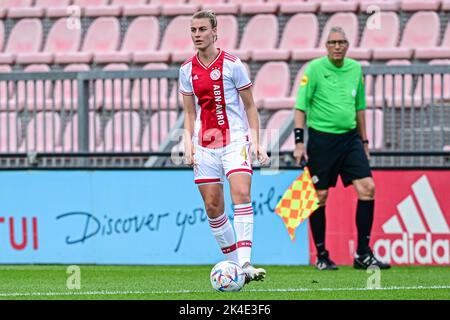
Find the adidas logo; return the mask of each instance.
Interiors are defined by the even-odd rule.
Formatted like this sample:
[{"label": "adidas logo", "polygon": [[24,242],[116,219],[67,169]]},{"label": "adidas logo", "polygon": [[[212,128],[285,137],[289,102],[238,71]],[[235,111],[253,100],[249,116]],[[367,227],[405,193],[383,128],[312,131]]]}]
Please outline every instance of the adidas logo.
[{"label": "adidas logo", "polygon": [[198,75],[194,75],[193,80],[198,80],[198,78],[199,80]]},{"label": "adidas logo", "polygon": [[374,244],[374,249],[375,253],[380,259],[389,263],[393,262],[399,264],[450,264],[449,244],[450,242],[450,232],[448,224],[433,191],[426,175],[424,175],[412,184],[413,195],[409,195],[397,205],[398,213],[387,220],[382,226],[383,231],[387,237],[377,240]]}]

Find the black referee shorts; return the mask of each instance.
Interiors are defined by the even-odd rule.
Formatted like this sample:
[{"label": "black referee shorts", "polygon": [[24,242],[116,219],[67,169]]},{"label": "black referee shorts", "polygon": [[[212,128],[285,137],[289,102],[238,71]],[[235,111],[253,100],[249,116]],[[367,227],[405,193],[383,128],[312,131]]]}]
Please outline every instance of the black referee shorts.
[{"label": "black referee shorts", "polygon": [[343,134],[334,134],[318,131],[312,128],[308,128],[308,135],[307,151],[308,157],[308,166],[316,189],[322,190],[336,186],[337,179],[340,174],[343,183],[345,187],[351,184],[353,180],[360,179],[372,176],[369,163],[365,153],[362,141],[356,129],[350,131]]}]

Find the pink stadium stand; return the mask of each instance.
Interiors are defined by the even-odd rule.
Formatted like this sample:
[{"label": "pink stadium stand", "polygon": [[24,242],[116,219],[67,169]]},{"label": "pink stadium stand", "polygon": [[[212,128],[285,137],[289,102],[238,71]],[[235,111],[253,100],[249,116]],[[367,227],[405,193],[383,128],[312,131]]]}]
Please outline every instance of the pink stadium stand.
[{"label": "pink stadium stand", "polygon": [[194,13],[199,10],[200,6],[199,4],[192,4],[184,0],[151,0],[150,3],[160,5],[161,7],[161,14],[167,16],[190,15]]},{"label": "pink stadium stand", "polygon": [[[153,79],[149,81],[148,79],[143,79],[134,82],[131,95],[132,101],[133,109],[137,109],[141,108],[145,110],[151,109],[156,110],[158,109],[158,103],[160,103],[160,109],[167,109],[168,105],[168,83],[167,79]],[[145,70],[159,70],[168,68],[167,64],[161,63],[149,63],[142,68]],[[127,101],[126,104],[128,107],[131,103],[131,101]]]},{"label": "pink stadium stand", "polygon": [[[439,103],[444,100],[444,101],[449,102],[450,100],[450,75],[448,74],[444,75],[444,79],[442,81],[442,76],[439,74],[435,74],[432,81],[432,75],[425,75],[422,80],[422,77],[420,77],[417,82],[414,94],[414,99],[415,105],[422,104],[422,100],[425,105],[432,103]],[[429,62],[430,65],[450,65],[450,60],[440,60],[436,59]],[[422,88],[423,90],[423,101],[422,98]]]},{"label": "pink stadium stand", "polygon": [[[384,129],[383,120],[383,111],[379,109],[369,109],[369,108],[365,110],[365,119],[367,139],[369,140],[369,149],[381,149],[383,146],[383,133]],[[374,132],[373,128],[375,130],[375,134]]]},{"label": "pink stadium stand", "polygon": [[354,47],[358,42],[358,19],[354,13],[336,13],[329,18],[322,31],[321,39],[319,43],[319,47],[312,49],[296,50],[292,52],[292,59],[297,60],[310,60],[321,56],[326,55],[326,49],[325,45],[330,31],[332,27],[337,26],[342,27],[346,33],[346,35],[350,44],[350,48]]},{"label": "pink stadium stand", "polygon": [[[305,14],[299,13],[290,18],[284,29],[280,43],[279,48],[270,50],[270,49],[262,51],[254,52],[252,56],[254,60],[289,60],[291,53],[295,51],[297,56],[299,54],[305,49],[312,49],[316,47],[319,30],[319,26],[316,15],[308,13]],[[303,30],[300,33],[299,30]]]},{"label": "pink stadium stand", "polygon": [[[157,151],[160,144],[165,141],[171,128],[172,128],[175,123],[177,119],[177,111],[160,111],[155,113],[151,117],[150,122],[144,127],[144,131],[142,137],[141,149],[143,152],[152,151]],[[139,147],[135,148],[138,149]]]},{"label": "pink stadium stand", "polygon": [[270,99],[265,101],[265,107],[268,109],[287,109],[294,108],[296,100],[298,89],[302,78],[308,63],[304,63],[297,73],[297,74],[291,89],[290,95],[286,97],[280,97],[275,100]]},{"label": "pink stadium stand", "polygon": [[139,151],[139,143],[141,128],[141,121],[138,113],[131,111],[120,111],[115,113],[113,117],[106,124],[104,134],[104,142],[96,148],[98,152],[115,152],[120,151],[124,152]]},{"label": "pink stadium stand", "polygon": [[[11,99],[13,95],[13,87],[11,82],[8,86],[7,81],[0,81],[0,110],[9,110],[13,111],[15,109],[15,105],[10,105],[7,103],[9,98],[10,99]],[[12,71],[12,69],[10,65],[0,65],[0,73],[8,73]]]},{"label": "pink stadium stand", "polygon": [[450,11],[450,0],[442,0],[441,10],[442,9],[444,11]]},{"label": "pink stadium stand", "polygon": [[290,73],[289,68],[286,62],[268,62],[263,65],[256,75],[253,90],[256,105],[260,108],[267,108],[267,106],[271,106],[275,108],[277,107],[276,99],[286,97],[288,93],[290,82]]},{"label": "pink stadium stand", "polygon": [[[405,107],[410,107],[412,104],[412,75],[404,75],[404,81],[402,81],[402,75],[393,76],[388,74],[384,76],[384,86],[385,100],[383,100],[383,81],[382,76],[377,76],[375,83],[375,107],[382,107],[383,105],[400,107],[404,104]],[[409,60],[391,60],[385,65],[398,66],[408,66],[412,64]],[[373,106],[374,97],[369,95],[366,99],[367,105],[369,107]],[[405,95],[403,102],[402,98],[402,94],[403,90]],[[395,88],[394,85],[394,78],[395,80]]]},{"label": "pink stadium stand", "polygon": [[139,16],[150,15],[154,16],[159,15],[161,11],[161,7],[157,4],[153,4],[146,0],[112,0],[111,5],[120,6],[121,8],[122,15],[127,16]]},{"label": "pink stadium stand", "polygon": [[26,139],[23,140],[18,152],[28,152],[32,151],[39,152],[56,152],[56,146],[60,145],[61,141],[61,122],[59,114],[52,112],[39,112],[28,122],[26,134]]},{"label": "pink stadium stand", "polygon": [[102,17],[94,20],[87,31],[82,47],[81,52],[73,52],[60,54],[60,53],[55,54],[55,63],[90,63],[95,53],[99,53],[115,51],[118,50],[120,38],[120,26],[118,20],[114,17]]},{"label": "pink stadium stand", "polygon": [[314,13],[318,11],[320,6],[321,5],[317,2],[307,2],[296,0],[274,0],[272,1],[279,4],[279,11],[282,13],[286,14],[307,13]]},{"label": "pink stadium stand", "polygon": [[240,6],[240,13],[245,14],[272,14],[276,13],[277,9],[277,4],[270,1],[267,2],[263,0],[228,0],[228,3],[235,4],[239,4]]},{"label": "pink stadium stand", "polygon": [[[77,105],[78,97],[78,85],[77,80],[65,80],[63,81],[56,81],[54,89],[54,96],[47,100],[46,107],[48,109],[55,108],[56,111],[61,109],[77,111],[78,103]],[[89,71],[90,69],[89,65],[85,64],[70,64],[65,67],[64,71],[70,72],[85,71]]]},{"label": "pink stadium stand", "polygon": [[[109,79],[105,80],[96,80],[95,99],[95,109],[102,107],[109,111],[113,109],[118,110],[127,109],[126,102],[129,98],[130,94],[130,79],[116,79],[114,80]],[[102,69],[105,71],[125,71],[129,70],[128,65],[123,63],[113,63],[109,64]]]},{"label": "pink stadium stand", "polygon": [[[250,19],[250,20],[245,27],[241,41],[238,50],[231,50],[231,53],[238,56],[243,61],[249,60],[252,54],[260,51],[275,48],[278,40],[278,21],[274,14],[258,14]],[[260,31],[264,30],[264,32]]]},{"label": "pink stadium stand", "polygon": [[110,0],[74,0],[73,5],[80,7],[83,15],[92,17],[105,16],[119,16],[121,12],[121,8],[118,6],[108,6]]},{"label": "pink stadium stand", "polygon": [[21,131],[21,125],[20,121],[17,117],[17,113],[13,112],[0,112],[0,153],[12,153],[17,151],[19,143],[19,138],[18,133],[22,132]]},{"label": "pink stadium stand", "polygon": [[14,26],[9,36],[4,53],[0,53],[0,64],[10,64],[14,62],[17,54],[20,53],[34,53],[39,52],[42,45],[43,33],[42,25],[39,19],[20,19]]},{"label": "pink stadium stand", "polygon": [[374,50],[385,48],[391,48],[396,46],[399,40],[400,24],[398,16],[395,12],[380,12],[379,14],[370,16],[366,23],[363,33],[360,45],[356,49],[354,46],[349,48],[347,56],[356,59],[371,59],[373,51]]},{"label": "pink stadium stand", "polygon": [[[64,132],[64,136],[62,141],[62,145],[56,148],[56,152],[75,152],[79,151],[78,136],[78,115],[79,114],[75,113],[72,118],[66,125]],[[98,114],[94,112],[89,112],[89,151],[95,151],[100,144],[101,138],[100,131],[101,133],[101,125],[100,118]]]},{"label": "pink stadium stand", "polygon": [[2,20],[0,20],[0,52],[4,51],[3,50],[3,48],[5,40],[5,31],[4,24]]},{"label": "pink stadium stand", "polygon": [[215,45],[220,48],[226,51],[236,49],[238,40],[238,23],[236,17],[233,15],[217,15],[218,31],[218,37],[217,41]]},{"label": "pink stadium stand", "polygon": [[312,2],[319,2],[320,4],[320,11],[325,13],[336,12],[356,12],[358,8],[358,4],[356,0],[352,1],[336,0],[312,0]]},{"label": "pink stadium stand", "polygon": [[94,56],[94,61],[98,63],[108,63],[113,62],[117,63],[122,62],[127,63],[131,61],[134,53],[143,53],[156,50],[159,40],[159,24],[156,17],[142,16],[143,17],[138,17],[129,25],[122,44],[121,50],[117,52],[112,52],[96,53]]},{"label": "pink stadium stand", "polygon": [[49,64],[53,62],[55,54],[61,54],[78,51],[81,43],[81,29],[72,28],[74,29],[67,28],[68,18],[61,18],[56,21],[48,33],[47,40],[43,52],[17,54],[16,63],[24,64],[35,63],[45,63]]},{"label": "pink stadium stand", "polygon": [[81,15],[81,7],[71,6],[73,1],[74,0],[36,0],[36,7],[44,8],[46,17],[55,18],[66,17],[79,18]]},{"label": "pink stadium stand", "polygon": [[38,18],[44,16],[44,8],[40,7],[33,7],[32,5],[34,1],[32,0],[2,0],[0,6],[3,6],[8,9],[7,14],[9,18]]},{"label": "pink stadium stand", "polygon": [[438,44],[440,32],[440,22],[439,17],[436,12],[426,11],[419,11],[412,16],[408,21],[403,32],[402,39],[399,47],[378,49],[374,50],[373,58],[378,59],[408,59],[412,57],[414,47],[415,48],[421,48],[436,47]]},{"label": "pink stadium stand", "polygon": [[[365,91],[366,97],[372,95],[373,77],[372,75],[365,75],[364,80]],[[358,62],[363,66],[369,66],[370,64],[370,62],[363,60]]]},{"label": "pink stadium stand", "polygon": [[441,44],[439,47],[421,48],[416,48],[415,51],[415,55],[414,55],[416,59],[425,59],[446,58],[450,58],[450,22],[448,22],[446,29],[443,36]]},{"label": "pink stadium stand", "polygon": [[189,3],[201,5],[202,10],[211,10],[217,14],[230,14],[237,15],[239,10],[239,5],[238,3],[234,3],[226,2],[226,0],[189,0]]},{"label": "pink stadium stand", "polygon": [[[18,81],[17,86],[17,98],[19,109],[21,110],[25,107],[29,110],[43,110],[46,103],[46,101],[49,97],[52,90],[52,82],[49,80],[45,81],[45,85],[43,80],[29,80],[25,81]],[[27,66],[24,70],[24,72],[39,72],[44,73],[50,71],[50,67],[45,64],[32,64]],[[16,104],[15,98],[12,98],[11,104],[14,105]]]},{"label": "pink stadium stand", "polygon": [[191,16],[179,16],[172,19],[168,25],[163,36],[161,46],[159,50],[144,52],[137,52],[133,54],[133,61],[138,63],[157,62],[168,62],[171,55],[175,55],[174,59],[179,62],[183,61],[195,53],[190,34],[190,24]]},{"label": "pink stadium stand", "polygon": [[429,0],[425,1],[421,0],[402,0],[400,8],[404,11],[411,11],[430,10],[437,11],[441,5],[441,1],[439,0]]},{"label": "pink stadium stand", "polygon": [[280,136],[280,129],[293,117],[294,109],[288,110],[281,110],[277,111],[271,116],[262,132],[261,139],[261,145],[267,149],[276,141],[274,140],[279,140]]},{"label": "pink stadium stand", "polygon": [[384,11],[396,11],[398,10],[400,6],[400,2],[398,1],[386,0],[358,0],[359,2],[360,7],[360,11],[368,13],[368,9],[373,8],[377,8],[377,10]]}]

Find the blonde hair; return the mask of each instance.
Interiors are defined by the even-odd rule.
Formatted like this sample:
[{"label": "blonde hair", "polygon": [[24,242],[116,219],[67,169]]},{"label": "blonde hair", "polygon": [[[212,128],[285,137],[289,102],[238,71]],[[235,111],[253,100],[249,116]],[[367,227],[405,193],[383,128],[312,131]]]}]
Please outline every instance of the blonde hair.
[{"label": "blonde hair", "polygon": [[[191,20],[198,19],[209,19],[212,29],[217,28],[217,21],[216,14],[211,10],[202,10],[193,14]],[[214,42],[217,41],[217,35],[214,35]]]}]

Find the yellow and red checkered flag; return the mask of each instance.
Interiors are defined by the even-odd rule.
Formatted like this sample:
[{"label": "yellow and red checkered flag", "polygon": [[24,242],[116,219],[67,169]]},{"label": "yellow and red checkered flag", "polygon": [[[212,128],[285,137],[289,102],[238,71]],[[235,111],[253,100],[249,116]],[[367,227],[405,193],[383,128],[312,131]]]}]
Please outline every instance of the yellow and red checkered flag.
[{"label": "yellow and red checkered flag", "polygon": [[293,182],[280,200],[274,211],[283,219],[292,241],[295,241],[295,229],[319,207],[319,202],[315,188],[310,175],[309,169],[305,166],[301,175]]}]

